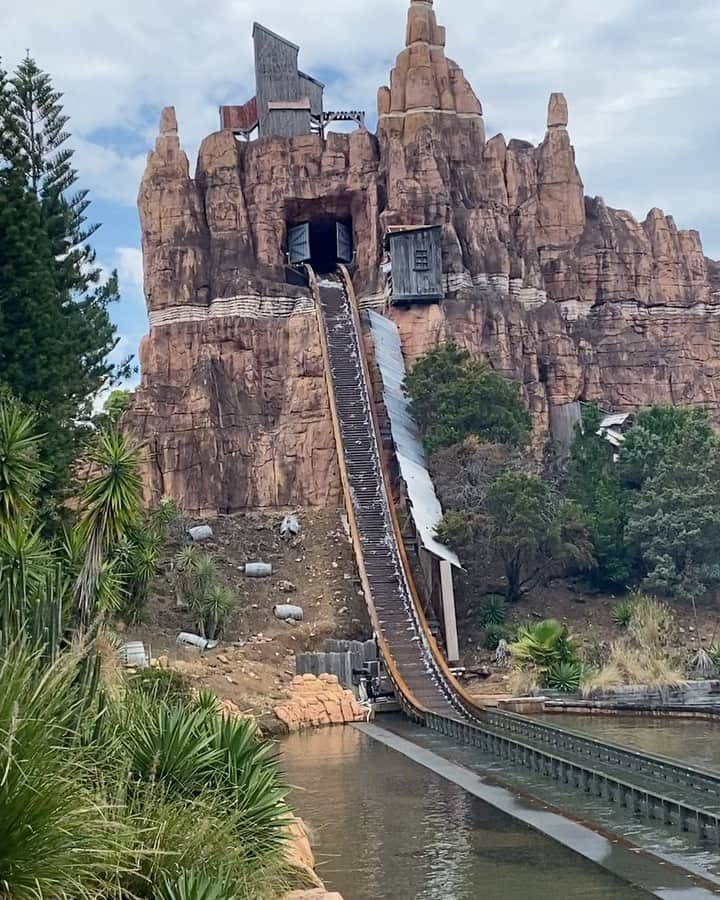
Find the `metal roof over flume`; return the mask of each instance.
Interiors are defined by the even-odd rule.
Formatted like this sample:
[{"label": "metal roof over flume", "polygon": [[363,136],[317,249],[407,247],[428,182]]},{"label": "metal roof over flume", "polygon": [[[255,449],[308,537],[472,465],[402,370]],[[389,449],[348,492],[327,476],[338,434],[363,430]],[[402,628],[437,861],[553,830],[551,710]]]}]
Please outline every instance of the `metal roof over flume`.
[{"label": "metal roof over flume", "polygon": [[411,513],[423,546],[432,554],[447,561],[456,568],[463,568],[456,554],[436,538],[435,529],[443,517],[443,512],[427,467],[427,461],[419,430],[409,410],[409,402],[403,390],[406,373],[399,331],[393,321],[371,310],[369,316],[375,347],[376,360],[382,376],[384,401],[389,417],[396,454],[402,477],[406,484]]}]

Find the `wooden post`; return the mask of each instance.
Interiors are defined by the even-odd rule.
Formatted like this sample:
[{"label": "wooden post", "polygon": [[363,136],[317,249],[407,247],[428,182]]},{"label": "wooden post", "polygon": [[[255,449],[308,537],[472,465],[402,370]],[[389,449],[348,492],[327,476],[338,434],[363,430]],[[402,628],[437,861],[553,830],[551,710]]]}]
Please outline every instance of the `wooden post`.
[{"label": "wooden post", "polygon": [[445,637],[448,659],[451,663],[458,663],[460,658],[454,592],[451,563],[446,560],[440,560],[440,569]]}]

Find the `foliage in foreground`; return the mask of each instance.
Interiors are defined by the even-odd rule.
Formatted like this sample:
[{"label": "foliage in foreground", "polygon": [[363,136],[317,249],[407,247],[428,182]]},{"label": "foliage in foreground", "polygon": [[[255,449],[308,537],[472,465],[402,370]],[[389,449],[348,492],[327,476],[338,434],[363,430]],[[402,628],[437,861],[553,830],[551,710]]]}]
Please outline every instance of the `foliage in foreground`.
[{"label": "foliage in foreground", "polygon": [[119,693],[92,689],[82,674],[89,647],[65,653],[49,665],[41,652],[20,641],[6,648],[0,663],[0,732],[8,738],[0,742],[0,871],[4,880],[0,896],[20,900],[43,898],[115,896],[155,897],[156,893],[195,882],[201,872],[211,873],[218,887],[239,900],[265,897],[292,885],[293,877],[282,864],[287,806],[271,744],[259,738],[251,721],[222,718],[214,706],[153,698],[127,684]]}]

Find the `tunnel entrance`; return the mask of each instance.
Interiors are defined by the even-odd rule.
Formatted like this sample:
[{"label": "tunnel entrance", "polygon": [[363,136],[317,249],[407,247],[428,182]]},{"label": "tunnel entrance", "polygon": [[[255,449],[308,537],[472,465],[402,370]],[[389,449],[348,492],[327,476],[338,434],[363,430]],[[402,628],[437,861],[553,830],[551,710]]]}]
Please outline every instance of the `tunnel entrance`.
[{"label": "tunnel entrance", "polygon": [[308,222],[288,226],[288,242],[287,251],[290,264],[296,265],[308,262],[318,274],[327,274],[335,271],[339,263],[351,263],[354,251],[352,229],[352,223],[350,219],[341,220],[329,217],[321,217]]}]

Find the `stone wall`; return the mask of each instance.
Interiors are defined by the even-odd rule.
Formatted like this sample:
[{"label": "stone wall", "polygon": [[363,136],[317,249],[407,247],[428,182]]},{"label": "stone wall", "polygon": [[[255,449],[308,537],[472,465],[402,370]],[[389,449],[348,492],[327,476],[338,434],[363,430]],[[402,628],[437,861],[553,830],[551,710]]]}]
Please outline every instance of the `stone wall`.
[{"label": "stone wall", "polygon": [[306,674],[294,677],[287,699],[274,708],[275,714],[291,733],[310,728],[348,724],[365,721],[367,717],[366,710],[358,704],[351,690],[345,689],[340,685],[337,676],[326,674],[318,676]]}]

